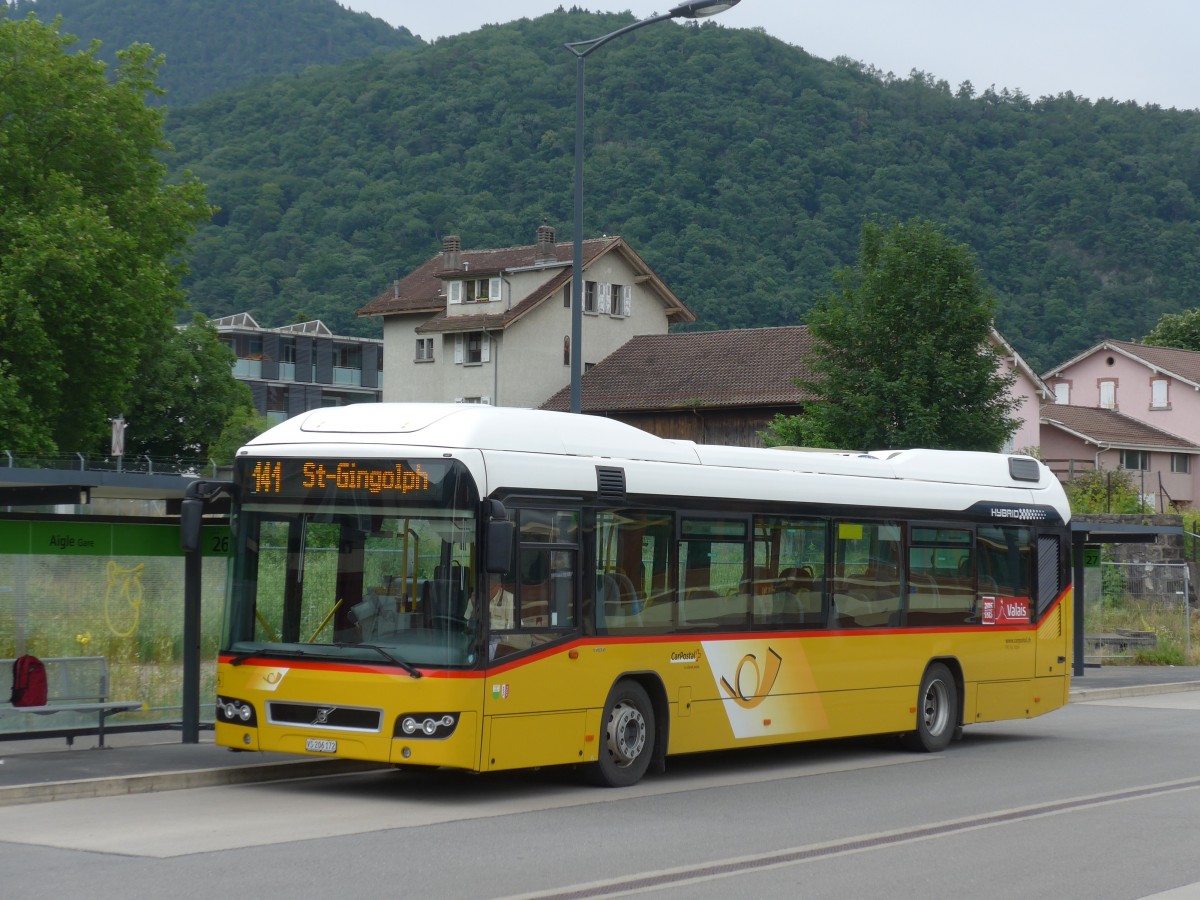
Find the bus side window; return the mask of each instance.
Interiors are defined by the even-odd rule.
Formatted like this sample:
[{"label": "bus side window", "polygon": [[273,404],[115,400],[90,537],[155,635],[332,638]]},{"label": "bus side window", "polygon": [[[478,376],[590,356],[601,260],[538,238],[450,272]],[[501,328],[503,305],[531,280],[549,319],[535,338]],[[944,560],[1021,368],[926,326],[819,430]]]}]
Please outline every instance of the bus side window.
[{"label": "bus side window", "polygon": [[756,626],[781,627],[819,627],[825,625],[824,598],[824,572],[828,530],[826,520],[757,516],[754,522],[754,577],[752,582],[753,602],[752,614]]},{"label": "bus side window", "polygon": [[915,525],[910,529],[910,538],[906,624],[914,627],[959,625],[975,621],[976,602],[973,581],[973,535],[971,530]]},{"label": "bus side window", "polygon": [[980,596],[1027,598],[1030,594],[1030,572],[1032,564],[1032,531],[1026,526],[982,526],[977,530],[978,556],[977,591]]},{"label": "bus side window", "polygon": [[640,510],[605,510],[596,514],[595,546],[596,600],[595,614],[598,631],[612,633],[622,633],[628,630],[651,630],[660,632],[674,628],[677,614],[670,560],[674,521],[671,514]]},{"label": "bus side window", "polygon": [[529,649],[565,636],[576,624],[575,603],[578,567],[579,512],[571,510],[522,508],[512,511],[517,520],[516,571],[505,576],[506,586],[515,595],[512,628],[501,632],[493,638],[496,658]]},{"label": "bus side window", "polygon": [[893,522],[842,522],[836,523],[835,565],[832,591],[831,624],[837,627],[885,627],[899,624],[903,605],[900,587],[900,570],[903,526]]}]

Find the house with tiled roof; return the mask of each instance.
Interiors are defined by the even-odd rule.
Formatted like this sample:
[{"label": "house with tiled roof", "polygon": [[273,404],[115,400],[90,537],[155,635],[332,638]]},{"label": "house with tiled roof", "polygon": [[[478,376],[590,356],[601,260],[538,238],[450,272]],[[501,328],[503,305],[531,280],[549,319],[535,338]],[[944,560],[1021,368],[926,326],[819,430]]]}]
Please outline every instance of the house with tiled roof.
[{"label": "house with tiled roof", "polygon": [[[761,446],[761,434],[777,414],[797,415],[814,397],[796,381],[809,378],[814,339],[805,325],[721,331],[690,332],[634,338],[585,374],[581,382],[582,412],[617,418],[663,437],[746,446]],[[1051,397],[1049,388],[994,328],[989,337],[997,352],[999,366],[1014,377],[1011,392],[1017,403],[1015,415],[1020,425],[1005,449],[1018,450],[1038,446],[1041,405]],[[568,410],[569,390],[562,390],[543,405],[546,409]],[[622,392],[610,391],[611,384],[624,381]]]},{"label": "house with tiled roof", "polygon": [[1088,471],[1126,469],[1133,475],[1133,483],[1151,505],[1162,511],[1194,505],[1197,498],[1200,445],[1178,435],[1162,430],[1115,409],[1050,403],[1042,410],[1041,457],[1062,480],[1069,480]]},{"label": "house with tiled roof", "polygon": [[[381,389],[385,401],[477,402],[508,406],[537,407],[571,381],[571,284],[573,244],[556,242],[553,227],[539,226],[534,245],[465,251],[458,236],[445,237],[440,252],[362,307],[357,315],[381,317],[387,365]],[[583,241],[582,360],[585,369],[599,362],[636,335],[665,335],[671,324],[695,321],[695,316],[622,237],[606,237]],[[621,381],[609,386],[615,393],[628,387]]]},{"label": "house with tiled roof", "polygon": [[1163,431],[1200,443],[1200,352],[1113,340],[1106,340],[1044,374],[1043,378],[1055,393],[1055,403],[1116,410]]},{"label": "house with tiled roof", "polygon": [[[666,438],[694,440],[701,443],[761,446],[759,434],[777,414],[797,415],[812,396],[795,381],[808,375],[807,362],[811,356],[812,338],[806,326],[781,327],[635,336],[585,374],[581,382],[581,406],[583,413],[609,416]],[[569,408],[569,386],[544,403],[544,409],[565,410]]]},{"label": "house with tiled roof", "polygon": [[[1043,374],[1043,378],[1054,393],[1055,405],[1043,410],[1043,421],[1103,412],[1119,414],[1124,426],[1114,431],[1115,415],[1103,420],[1111,427],[1106,431],[1094,417],[1092,439],[1083,447],[1076,447],[1084,466],[1091,455],[1101,467],[1131,469],[1139,482],[1147,481],[1149,494],[1156,494],[1160,482],[1163,494],[1176,501],[1193,502],[1200,499],[1195,448],[1200,444],[1200,352],[1108,339]],[[1068,451],[1060,446],[1048,447],[1043,434],[1043,455],[1045,459],[1063,458]],[[1139,422],[1147,430],[1135,435],[1128,420]],[[1063,407],[1083,407],[1084,413],[1072,412]],[[1098,452],[1101,444],[1107,452]]]}]

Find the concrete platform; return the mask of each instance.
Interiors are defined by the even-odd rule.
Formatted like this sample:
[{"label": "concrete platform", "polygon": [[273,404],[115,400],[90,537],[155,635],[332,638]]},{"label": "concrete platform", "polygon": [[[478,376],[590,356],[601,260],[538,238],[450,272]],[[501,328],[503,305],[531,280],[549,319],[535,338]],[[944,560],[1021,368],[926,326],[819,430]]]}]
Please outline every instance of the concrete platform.
[{"label": "concrete platform", "polygon": [[[105,748],[98,747],[94,737],[76,738],[74,748],[67,748],[64,739],[0,741],[0,806],[70,799],[310,777],[386,768],[380,764],[266,753],[241,753],[215,746],[211,733],[203,733],[199,743],[182,744],[176,731],[107,734]],[[1072,678],[1071,701],[1080,702],[1200,690],[1200,667],[1107,666],[1086,669],[1084,676]]]}]

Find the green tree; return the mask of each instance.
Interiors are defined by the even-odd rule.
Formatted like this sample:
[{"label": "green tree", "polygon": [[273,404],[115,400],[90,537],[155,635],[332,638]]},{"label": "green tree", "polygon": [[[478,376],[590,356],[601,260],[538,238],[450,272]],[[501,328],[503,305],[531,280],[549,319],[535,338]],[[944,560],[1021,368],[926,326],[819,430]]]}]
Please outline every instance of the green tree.
[{"label": "green tree", "polygon": [[0,358],[0,442],[7,448],[13,447],[24,448],[26,452],[36,454],[50,452],[55,446],[46,426],[35,416],[27,398],[21,393],[19,380],[11,373],[11,366],[4,360]]},{"label": "green tree", "polygon": [[210,446],[208,454],[218,465],[232,465],[238,449],[272,426],[267,418],[257,415],[253,408],[249,409],[239,407],[229,419],[216,441]]},{"label": "green tree", "polygon": [[127,416],[126,452],[132,455],[207,457],[228,423],[235,416],[252,415],[254,411],[249,388],[232,376],[233,355],[220,341],[217,332],[198,313],[192,324],[183,329],[171,329],[145,354]]},{"label": "green tree", "polygon": [[887,229],[875,223],[864,225],[858,266],[838,272],[839,291],[821,298],[811,311],[808,324],[815,340],[811,377],[802,383],[816,398],[799,417],[776,417],[767,436],[768,443],[867,449],[917,447],[997,451],[1018,425],[1012,414],[1017,404],[1009,392],[1014,378],[998,369],[998,357],[989,340],[994,305],[967,247],[950,241],[934,224],[914,219]]},{"label": "green tree", "polygon": [[1132,473],[1127,470],[1101,470],[1078,474],[1064,486],[1073,514],[1137,514],[1149,511],[1132,479]]},{"label": "green tree", "polygon": [[0,444],[17,451],[90,450],[104,445],[110,417],[128,409],[133,385],[148,352],[157,352],[182,305],[180,252],[191,229],[210,214],[199,182],[185,174],[180,184],[168,184],[161,154],[170,149],[163,136],[163,110],[147,107],[159,61],[148,46],[136,45],[118,53],[120,61],[110,79],[105,64],[96,59],[97,43],[78,53],[68,52],[75,39],[31,16],[24,19],[0,18],[0,356],[8,365],[1,374],[24,403],[0,406]]},{"label": "green tree", "polygon": [[1200,351],[1200,309],[1190,309],[1177,314],[1166,313],[1161,316],[1154,328],[1143,338],[1143,342],[1150,345]]}]

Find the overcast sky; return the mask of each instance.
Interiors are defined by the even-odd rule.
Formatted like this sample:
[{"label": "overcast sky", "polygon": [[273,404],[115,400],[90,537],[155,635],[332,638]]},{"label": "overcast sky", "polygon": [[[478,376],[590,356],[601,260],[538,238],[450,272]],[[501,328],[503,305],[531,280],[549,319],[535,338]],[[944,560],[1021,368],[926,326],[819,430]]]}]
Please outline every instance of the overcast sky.
[{"label": "overcast sky", "polygon": [[[1195,45],[1200,36],[1200,2],[1189,0],[1018,0],[984,3],[972,0],[745,0],[712,21],[739,28],[760,27],[769,34],[827,60],[844,55],[904,77],[915,67],[950,83],[953,88],[968,79],[978,92],[988,87],[1019,89],[1034,98],[1070,91],[1090,99],[1111,98],[1189,109],[1200,108],[1200,80]],[[559,7],[576,5],[590,10],[629,11],[641,18],[670,9],[676,0],[341,0],[343,6],[370,13],[427,40],[478,29],[481,25],[543,15]],[[581,40],[600,36],[581,33]]]}]

